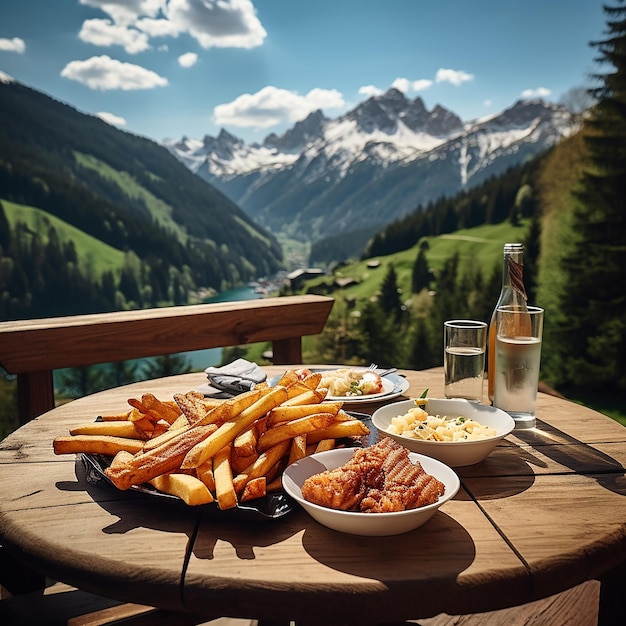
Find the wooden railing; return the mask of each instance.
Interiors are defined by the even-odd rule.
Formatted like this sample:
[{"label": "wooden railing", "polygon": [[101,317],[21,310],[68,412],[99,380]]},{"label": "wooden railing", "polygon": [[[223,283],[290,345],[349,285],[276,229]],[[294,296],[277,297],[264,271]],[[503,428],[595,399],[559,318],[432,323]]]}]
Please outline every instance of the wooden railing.
[{"label": "wooden railing", "polygon": [[271,341],[274,364],[293,364],[302,362],[302,337],[321,333],[334,303],[333,298],[311,295],[303,295],[247,301],[207,304],[8,322],[0,322],[0,364],[9,374],[17,375],[20,424],[55,407],[52,370],[70,367],[78,367],[182,352]]}]

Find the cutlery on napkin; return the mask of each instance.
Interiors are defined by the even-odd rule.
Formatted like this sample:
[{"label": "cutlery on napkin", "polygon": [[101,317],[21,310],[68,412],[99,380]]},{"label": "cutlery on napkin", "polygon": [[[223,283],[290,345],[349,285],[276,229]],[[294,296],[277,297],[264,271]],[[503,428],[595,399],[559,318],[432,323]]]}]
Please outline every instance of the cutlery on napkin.
[{"label": "cutlery on napkin", "polygon": [[240,358],[222,367],[209,367],[204,370],[207,375],[211,387],[220,392],[226,392],[232,394],[239,394],[253,389],[255,385],[260,383],[266,380],[266,373],[255,363]]}]

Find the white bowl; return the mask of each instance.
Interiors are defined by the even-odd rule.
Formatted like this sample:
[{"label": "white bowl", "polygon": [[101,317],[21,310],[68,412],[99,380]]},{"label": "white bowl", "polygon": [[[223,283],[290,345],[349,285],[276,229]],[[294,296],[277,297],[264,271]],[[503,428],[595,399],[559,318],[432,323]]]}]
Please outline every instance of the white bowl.
[{"label": "white bowl", "polygon": [[447,416],[451,418],[461,416],[472,419],[481,424],[496,429],[496,435],[482,440],[448,442],[420,440],[387,432],[388,427],[393,417],[403,415],[416,406],[414,399],[389,404],[376,410],[372,416],[372,422],[382,435],[390,437],[411,451],[429,456],[439,460],[451,467],[459,467],[479,463],[487,457],[502,439],[513,431],[515,424],[509,414],[497,408],[462,399],[434,399],[429,398],[425,410],[431,415]]},{"label": "white bowl", "polygon": [[282,482],[284,490],[295,500],[318,522],[329,528],[349,534],[372,536],[385,536],[405,533],[422,525],[447,501],[456,494],[460,486],[459,479],[454,471],[439,461],[409,452],[409,458],[412,462],[419,461],[426,472],[441,481],[445,486],[445,491],[436,503],[422,507],[405,511],[385,513],[367,513],[336,510],[311,503],[302,497],[301,487],[305,480],[312,475],[341,466],[349,460],[354,452],[354,448],[341,448],[310,455],[288,466],[283,473]]}]

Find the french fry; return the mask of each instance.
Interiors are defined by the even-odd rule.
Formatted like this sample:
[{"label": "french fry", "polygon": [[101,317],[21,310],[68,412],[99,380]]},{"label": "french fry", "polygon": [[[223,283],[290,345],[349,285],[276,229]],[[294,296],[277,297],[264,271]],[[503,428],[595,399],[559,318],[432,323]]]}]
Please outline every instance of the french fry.
[{"label": "french fry", "polygon": [[153,418],[141,410],[137,408],[133,408],[129,411],[127,419],[132,422],[141,421],[147,419],[151,422],[154,421]]},{"label": "french fry", "polygon": [[289,440],[285,440],[278,443],[264,452],[247,468],[233,478],[233,483],[235,491],[238,495],[242,493],[246,484],[251,480],[264,475],[284,456],[288,453],[290,445]]},{"label": "french fry", "polygon": [[132,422],[129,419],[129,423],[131,423],[142,433],[146,434],[146,437],[150,438],[154,436],[154,424],[147,416],[143,415],[142,418],[133,420]]},{"label": "french fry", "polygon": [[171,427],[166,431],[157,436],[153,436],[152,438],[145,442],[143,450],[146,451],[153,449],[173,439],[178,436],[183,432],[190,430],[190,426],[182,426],[176,429],[171,428]]},{"label": "french fry", "polygon": [[248,457],[255,453],[257,441],[256,425],[254,422],[234,439],[233,450],[234,455],[242,457]]},{"label": "french fry", "polygon": [[190,424],[188,420],[184,414],[181,414],[175,421],[171,423],[168,430],[173,431],[190,426]]},{"label": "french fry", "polygon": [[234,476],[242,472],[246,469],[259,457],[259,453],[255,451],[252,455],[245,457],[239,456],[233,452],[231,454],[231,465]]},{"label": "french fry", "polygon": [[307,435],[305,434],[294,436],[291,442],[290,450],[288,460],[288,466],[300,459],[306,457],[306,445]]},{"label": "french fry", "polygon": [[323,376],[321,372],[314,372],[307,375],[302,381],[303,384],[311,389],[316,389],[319,385]]},{"label": "french fry", "polygon": [[197,467],[213,456],[256,420],[264,415],[272,408],[286,399],[286,391],[284,387],[274,387],[262,391],[262,396],[255,402],[232,419],[225,422],[212,434],[192,448],[183,459],[181,467],[185,469]]},{"label": "french fry", "polygon": [[133,458],[133,454],[124,450],[120,450],[114,457],[110,465],[114,467],[118,467],[126,463]]},{"label": "french fry", "polygon": [[155,488],[162,492],[178,496],[189,506],[195,506],[212,502],[214,500],[212,494],[204,483],[194,476],[188,474],[174,473],[160,475],[154,478],[149,481]]},{"label": "french fry", "polygon": [[347,421],[336,422],[324,428],[312,432],[307,435],[307,444],[316,443],[323,439],[339,439],[344,437],[363,436],[370,433],[369,429],[362,421],[355,419]]},{"label": "french fry", "polygon": [[125,411],[127,412],[117,414],[103,415],[99,417],[104,421],[118,421],[127,420],[129,419],[129,415],[131,411]]},{"label": "french fry", "polygon": [[233,444],[227,444],[216,453],[213,458],[213,471],[215,482],[216,499],[221,510],[225,510],[237,506],[237,495],[233,483],[232,469],[230,465],[231,448]]},{"label": "french fry", "polygon": [[335,448],[336,443],[335,439],[321,439],[317,444],[314,449],[314,453],[316,453],[331,450]]},{"label": "french fry", "polygon": [[146,393],[142,395],[142,405],[146,407],[149,414],[153,415],[159,419],[163,419],[169,423],[172,423],[181,413],[180,408],[176,406],[160,400],[151,393]]},{"label": "french fry", "polygon": [[109,466],[104,472],[119,489],[124,490],[135,484],[148,482],[157,476],[179,470],[181,463],[191,446],[209,436],[217,430],[216,426],[212,424],[201,426],[196,426],[182,432],[177,432],[176,436],[157,447],[137,454],[127,463],[122,466],[114,468]]},{"label": "french fry", "polygon": [[307,434],[331,425],[335,421],[335,416],[331,413],[322,412],[287,422],[282,423],[265,431],[258,439],[257,451],[262,452],[282,441],[289,440],[298,435],[303,434]]},{"label": "french fry", "polygon": [[299,381],[299,377],[295,370],[286,370],[276,384],[278,386],[290,387]]},{"label": "french fry", "polygon": [[69,431],[71,435],[107,435],[126,438],[137,439],[147,439],[147,435],[137,427],[135,422],[121,421],[93,422],[79,425],[72,428]]},{"label": "french fry", "polygon": [[207,412],[204,418],[196,423],[203,424],[213,423],[219,426],[239,414],[259,400],[268,390],[252,390],[222,401],[219,405],[215,406]]},{"label": "french fry", "polygon": [[215,480],[213,470],[213,462],[211,458],[208,461],[204,463],[196,469],[196,475],[207,487],[214,495],[215,492]]},{"label": "french fry", "polygon": [[100,454],[110,456],[114,456],[122,449],[134,454],[140,451],[143,447],[144,441],[140,439],[133,439],[122,437],[118,437],[107,435],[73,435],[65,437],[58,437],[54,439],[53,444],[54,453],[58,455],[77,453]]},{"label": "french fry", "polygon": [[188,392],[184,394],[175,394],[174,399],[181,412],[186,418],[189,424],[192,425],[200,422],[206,415],[208,411],[204,401],[204,397],[201,393],[199,397],[196,393]]},{"label": "french fry", "polygon": [[152,437],[157,437],[165,433],[169,430],[170,423],[163,419],[160,419],[154,423],[154,427],[152,433]]},{"label": "french fry", "polygon": [[250,480],[246,485],[240,497],[240,501],[243,502],[266,496],[266,490],[267,478],[264,476],[263,476]]},{"label": "french fry", "polygon": [[289,400],[289,404],[306,404],[318,402],[318,397],[314,390],[311,389],[305,385],[300,380],[297,383],[287,388],[287,392]]},{"label": "french fry", "polygon": [[[295,405],[285,403],[269,411],[267,415],[267,420],[268,426],[273,426],[281,422],[293,420],[320,412],[320,403]],[[324,405],[324,412],[337,414],[340,410],[342,406],[342,402],[326,402]]]},{"label": "french fry", "polygon": [[282,487],[282,476],[279,475],[272,480],[270,482],[266,483],[266,493],[268,493],[280,490]]}]

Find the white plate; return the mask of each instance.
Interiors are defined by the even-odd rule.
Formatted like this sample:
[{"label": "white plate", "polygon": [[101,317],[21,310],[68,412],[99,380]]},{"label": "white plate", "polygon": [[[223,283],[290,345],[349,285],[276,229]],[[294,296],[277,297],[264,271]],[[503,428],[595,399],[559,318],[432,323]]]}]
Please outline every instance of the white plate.
[{"label": "white plate", "polygon": [[365,513],[332,509],[309,502],[302,497],[301,486],[308,477],[328,469],[333,469],[347,463],[355,450],[343,448],[319,453],[306,457],[288,466],[283,473],[282,480],[284,490],[305,509],[312,518],[328,528],[350,534],[370,536],[384,536],[401,534],[418,528],[432,517],[441,506],[455,495],[460,487],[460,481],[455,472],[444,464],[434,459],[414,453],[409,453],[409,459],[414,463],[418,460],[426,472],[441,481],[445,487],[444,494],[433,504],[405,511],[385,513]]},{"label": "white plate", "polygon": [[[403,377],[395,373],[392,373],[382,378],[383,384],[383,392],[359,396],[326,396],[326,401],[341,401],[347,404],[358,404],[375,403],[384,400],[386,401],[402,395],[409,389],[409,382]],[[357,371],[366,371],[368,368],[363,368],[347,366],[334,366],[325,368],[309,368],[311,372],[323,372],[346,368],[353,369]],[[281,376],[277,376],[267,381],[270,386],[275,385]]]}]

